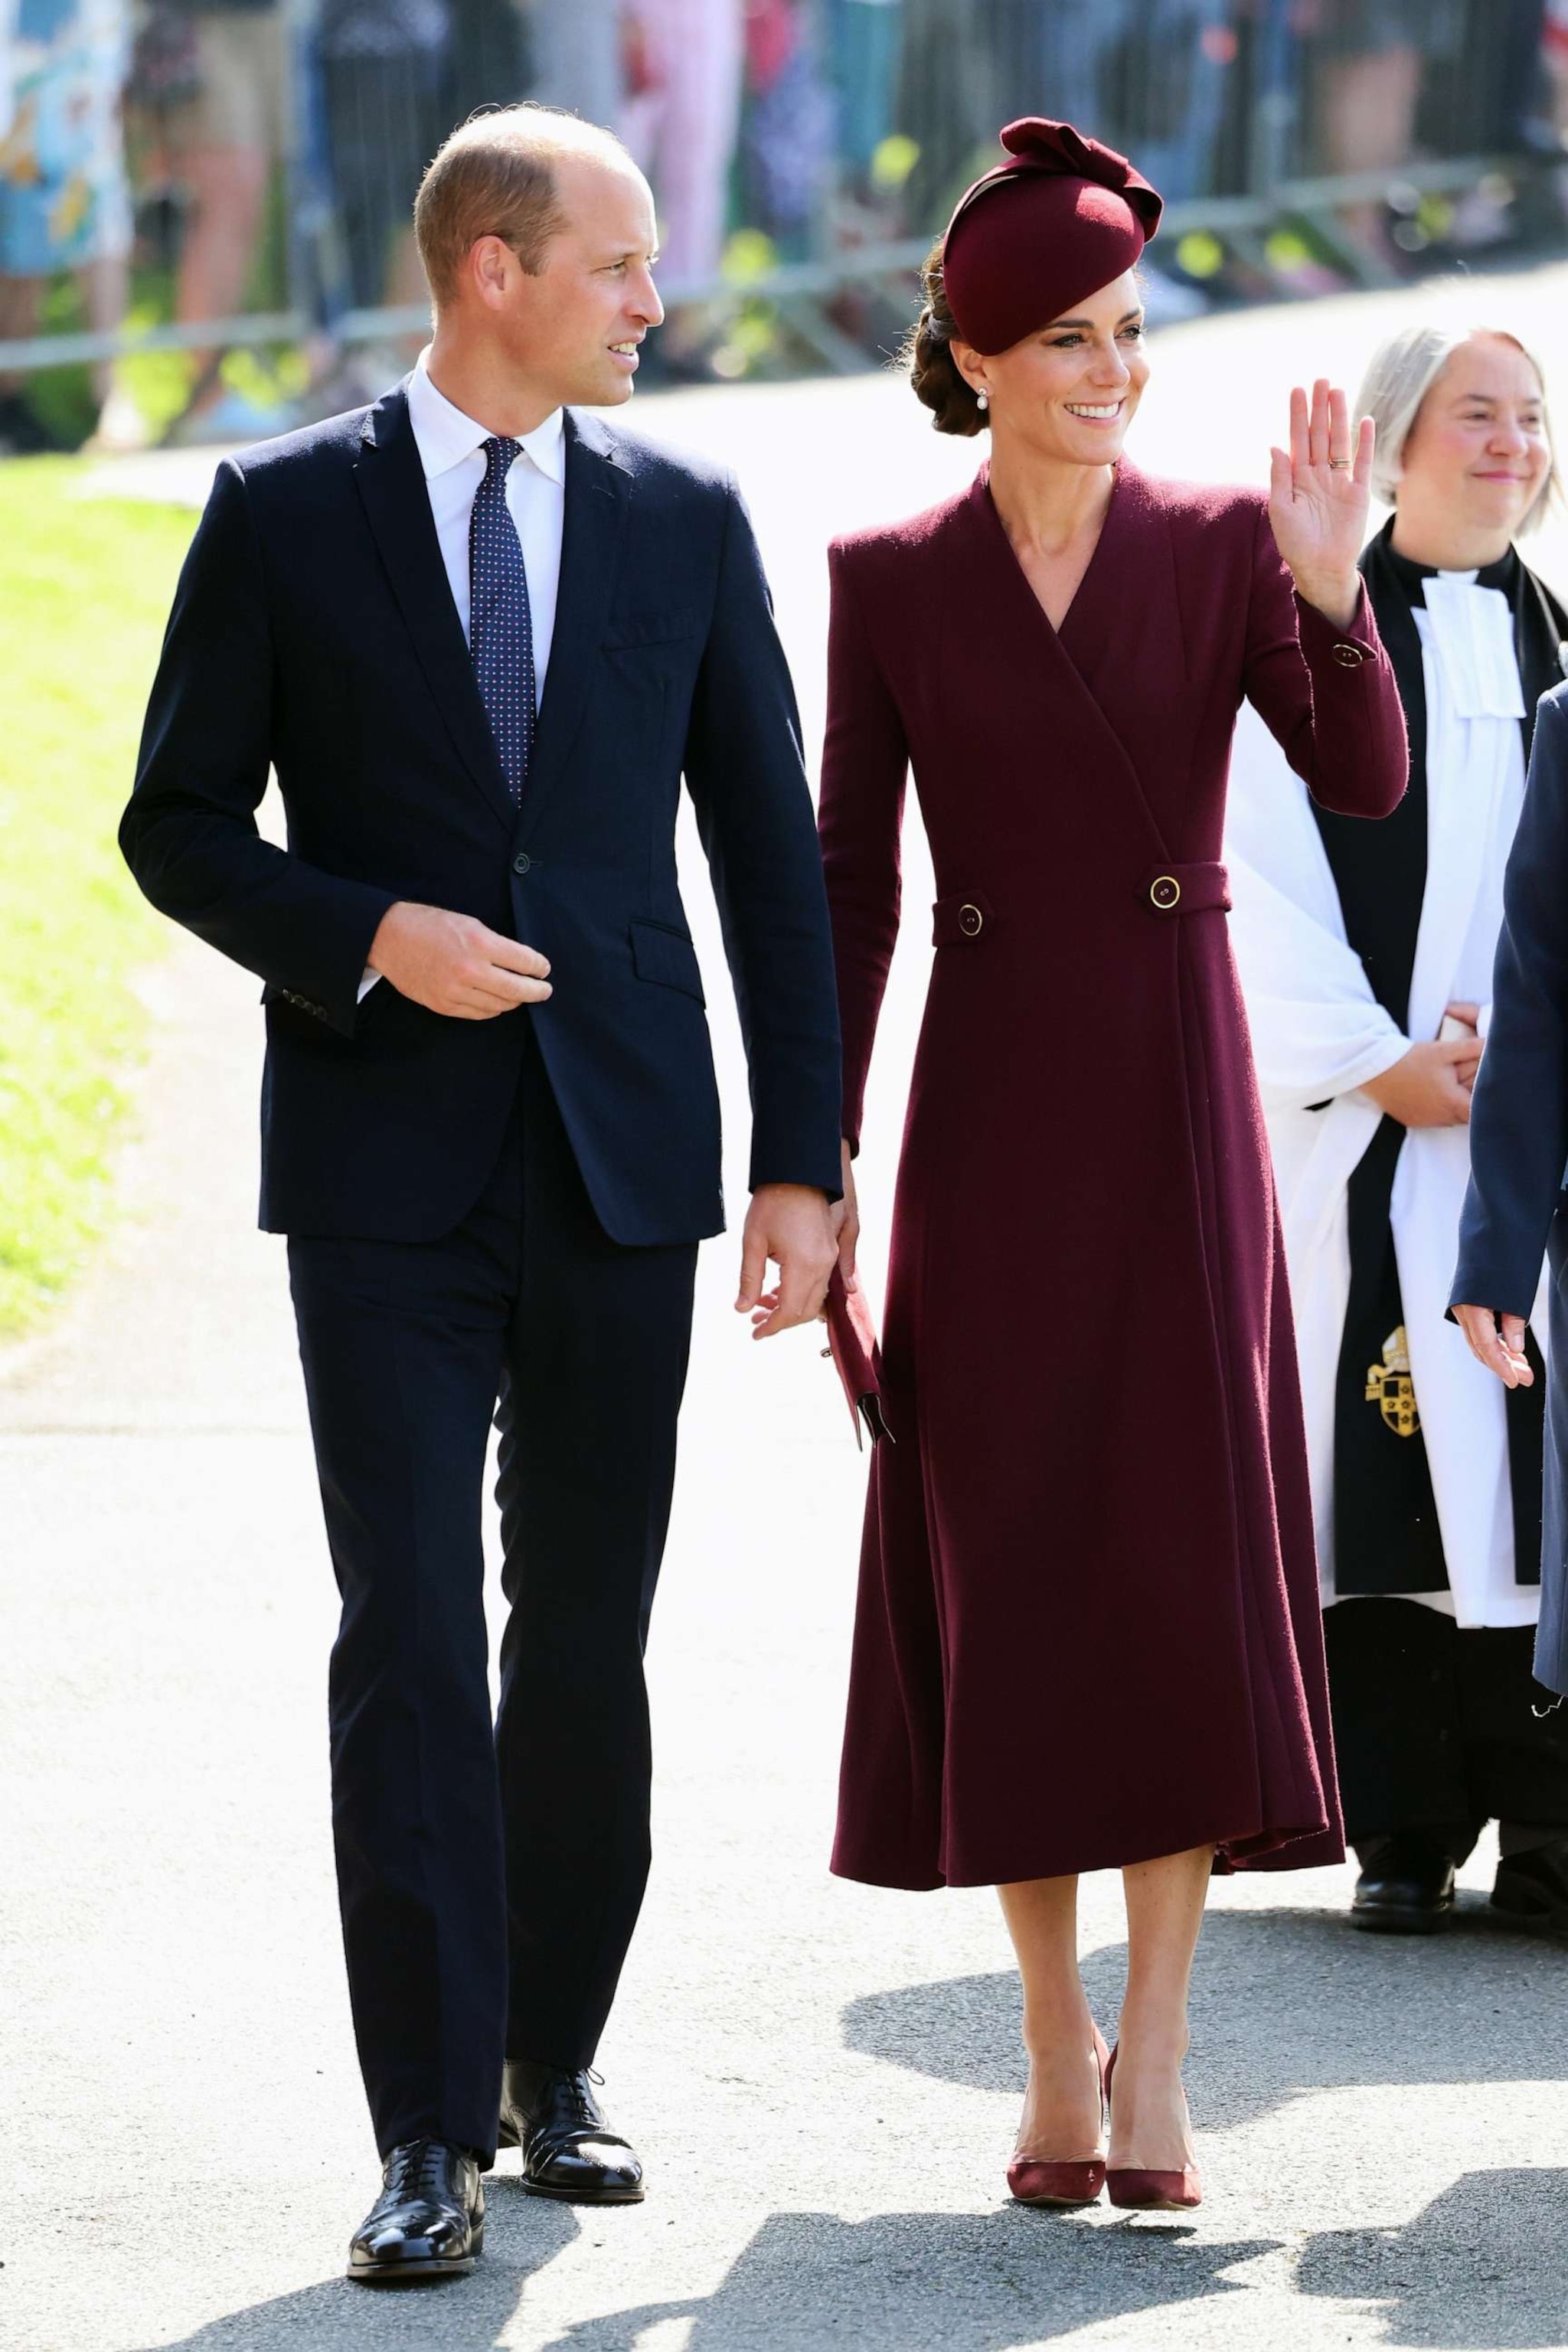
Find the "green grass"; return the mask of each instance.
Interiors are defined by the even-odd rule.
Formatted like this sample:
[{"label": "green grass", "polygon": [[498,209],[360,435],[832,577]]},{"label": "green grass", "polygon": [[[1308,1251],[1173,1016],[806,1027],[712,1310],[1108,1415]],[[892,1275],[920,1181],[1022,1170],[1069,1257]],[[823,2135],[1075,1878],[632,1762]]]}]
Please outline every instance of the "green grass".
[{"label": "green grass", "polygon": [[103,1228],[109,1208],[110,1157],[146,1024],[128,976],[167,948],[168,931],[141,898],[116,850],[115,829],[132,782],[140,722],[174,586],[195,520],[188,511],[76,497],[84,469],[76,460],[47,458],[0,463],[0,1335],[14,1335],[34,1325],[63,1294]]}]

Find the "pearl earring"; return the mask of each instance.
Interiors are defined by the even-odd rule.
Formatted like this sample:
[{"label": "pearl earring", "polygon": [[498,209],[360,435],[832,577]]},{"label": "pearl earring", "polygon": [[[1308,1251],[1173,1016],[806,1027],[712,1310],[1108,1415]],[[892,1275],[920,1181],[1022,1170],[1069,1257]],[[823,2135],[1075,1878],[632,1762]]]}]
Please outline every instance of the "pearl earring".
[{"label": "pearl earring", "polygon": [[982,390],[976,393],[977,404],[982,411],[987,410],[989,405],[989,395],[985,391]]}]

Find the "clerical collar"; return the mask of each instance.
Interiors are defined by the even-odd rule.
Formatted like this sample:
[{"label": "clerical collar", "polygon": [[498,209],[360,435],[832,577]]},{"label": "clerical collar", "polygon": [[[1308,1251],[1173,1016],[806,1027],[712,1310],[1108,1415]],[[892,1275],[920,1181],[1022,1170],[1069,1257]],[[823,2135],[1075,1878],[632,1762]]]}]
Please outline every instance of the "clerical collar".
[{"label": "clerical collar", "polygon": [[[1439,567],[1417,563],[1400,553],[1393,543],[1394,523],[1392,518],[1381,535],[1382,551],[1390,575],[1410,605],[1426,605],[1425,582],[1437,575]],[[1474,585],[1500,591],[1511,599],[1518,582],[1521,559],[1511,545],[1500,560],[1473,573]]]}]

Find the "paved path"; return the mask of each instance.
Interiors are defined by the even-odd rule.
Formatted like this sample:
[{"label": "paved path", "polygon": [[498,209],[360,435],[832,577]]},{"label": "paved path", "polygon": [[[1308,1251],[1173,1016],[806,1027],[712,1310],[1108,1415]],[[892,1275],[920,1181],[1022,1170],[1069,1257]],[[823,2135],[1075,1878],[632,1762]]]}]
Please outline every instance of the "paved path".
[{"label": "paved path", "polygon": [[[194,948],[179,948],[147,984],[159,1018],[118,1237],[62,1324],[0,1370],[0,2343],[19,2352],[371,2352],[404,2346],[451,2352],[1005,2352],[1054,2344],[1147,2347],[1541,2347],[1568,2344],[1568,1959],[1493,1927],[1479,1859],[1447,1941],[1384,1943],[1347,1932],[1345,1872],[1228,1882],[1217,1889],[1199,1961],[1192,2086],[1211,2195],[1194,2225],[1022,2213],[1001,2192],[1021,2084],[1016,1996],[994,1899],[984,1892],[908,1897],[837,1884],[825,1874],[863,1469],[827,1372],[805,1336],[752,1352],[729,1307],[733,1243],[706,1250],[681,1482],[651,1662],[658,1735],[658,1864],[644,1924],[604,2054],[615,2116],[637,2135],[655,2181],[645,2207],[601,2217],[532,2203],[498,2175],[482,2273],[437,2296],[373,2297],[339,2281],[341,2252],[374,2179],[341,1979],[328,1837],[323,1688],[332,1608],[276,1244],[251,1231],[258,1028],[253,982]],[[647,425],[731,457],[752,491],[815,733],[828,530],[921,505],[966,477],[975,452],[931,436],[906,392],[871,380],[648,401]],[[1236,319],[1167,334],[1135,448],[1152,467],[1261,478],[1289,374],[1330,362],[1351,379],[1403,297]],[[865,1156],[869,1225],[881,1230],[926,952],[918,846]],[[1568,270],[1474,290],[1469,309],[1516,317],[1568,366]],[[1085,1883],[1085,1969],[1101,2016],[1113,2016],[1124,1959],[1116,1882]],[[121,473],[121,487],[199,497],[207,465],[190,457]],[[734,1150],[745,1132],[733,1023],[717,1023]],[[715,978],[714,930],[693,864],[692,911]]]}]

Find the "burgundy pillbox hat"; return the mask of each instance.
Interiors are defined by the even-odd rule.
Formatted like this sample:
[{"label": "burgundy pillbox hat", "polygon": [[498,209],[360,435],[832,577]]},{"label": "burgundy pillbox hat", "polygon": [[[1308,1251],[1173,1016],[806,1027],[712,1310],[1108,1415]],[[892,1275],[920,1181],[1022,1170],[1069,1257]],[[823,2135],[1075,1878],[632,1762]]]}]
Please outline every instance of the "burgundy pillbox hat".
[{"label": "burgundy pillbox hat", "polygon": [[1124,157],[1065,123],[1028,117],[1010,124],[1000,134],[1008,159],[972,184],[958,202],[943,239],[943,284],[960,338],[984,356],[1005,351],[1132,268],[1158,226],[1163,201]]}]

